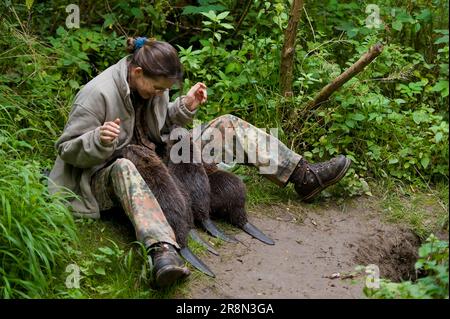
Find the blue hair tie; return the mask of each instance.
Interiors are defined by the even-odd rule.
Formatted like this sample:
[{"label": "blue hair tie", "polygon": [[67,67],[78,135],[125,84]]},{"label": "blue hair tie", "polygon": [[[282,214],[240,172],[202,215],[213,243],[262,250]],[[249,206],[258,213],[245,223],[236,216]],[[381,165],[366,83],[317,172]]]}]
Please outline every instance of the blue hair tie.
[{"label": "blue hair tie", "polygon": [[146,43],[147,39],[146,37],[139,37],[137,38],[136,38],[134,43],[135,51],[139,50],[142,46]]}]

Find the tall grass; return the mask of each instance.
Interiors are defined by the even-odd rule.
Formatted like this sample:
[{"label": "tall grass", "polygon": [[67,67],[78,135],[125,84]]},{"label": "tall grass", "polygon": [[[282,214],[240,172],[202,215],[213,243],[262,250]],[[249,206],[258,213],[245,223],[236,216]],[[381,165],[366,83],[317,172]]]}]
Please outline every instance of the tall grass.
[{"label": "tall grass", "polygon": [[[53,141],[55,136],[56,125],[62,117],[57,117],[59,93],[52,99],[47,88],[49,76],[46,71],[51,63],[45,47],[27,32],[23,25],[17,26],[9,23],[3,18],[0,22],[0,99],[0,298],[27,298],[44,297],[51,294],[55,279],[69,257],[66,248],[76,237],[75,226],[71,215],[64,203],[64,199],[50,195],[47,190],[45,180],[41,173],[45,161],[54,157]],[[49,109],[50,104],[55,110]]]},{"label": "tall grass", "polygon": [[17,156],[17,148],[21,141],[16,140],[13,135],[4,130],[0,130],[0,298],[25,298],[42,297],[48,294],[55,274],[68,256],[66,252],[66,246],[76,238],[75,227],[70,213],[65,206],[63,199],[49,195],[41,174],[39,164],[33,160],[29,162]]}]

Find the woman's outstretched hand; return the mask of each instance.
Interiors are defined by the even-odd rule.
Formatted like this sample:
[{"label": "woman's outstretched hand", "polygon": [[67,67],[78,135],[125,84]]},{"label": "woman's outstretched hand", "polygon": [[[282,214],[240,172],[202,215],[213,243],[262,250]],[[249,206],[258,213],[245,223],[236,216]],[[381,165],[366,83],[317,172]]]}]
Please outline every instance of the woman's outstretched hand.
[{"label": "woman's outstretched hand", "polygon": [[188,92],[184,98],[184,102],[186,107],[191,111],[194,111],[201,104],[205,103],[207,100],[207,89],[206,85],[200,82],[199,82],[193,86]]},{"label": "woman's outstretched hand", "polygon": [[114,142],[115,139],[118,138],[120,131],[120,120],[118,117],[115,121],[105,122],[100,128],[100,138],[101,144],[107,146]]}]

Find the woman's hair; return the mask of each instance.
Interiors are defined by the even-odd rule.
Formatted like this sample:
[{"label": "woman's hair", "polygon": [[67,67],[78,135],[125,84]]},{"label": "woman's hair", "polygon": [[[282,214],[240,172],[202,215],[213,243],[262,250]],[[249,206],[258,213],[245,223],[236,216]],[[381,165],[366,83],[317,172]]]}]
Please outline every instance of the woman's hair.
[{"label": "woman's hair", "polygon": [[145,75],[152,78],[158,77],[162,77],[175,80],[176,82],[181,83],[183,75],[183,68],[175,48],[169,43],[152,39],[143,38],[139,37],[140,38],[127,38],[127,52],[131,53],[131,64],[142,68]]}]

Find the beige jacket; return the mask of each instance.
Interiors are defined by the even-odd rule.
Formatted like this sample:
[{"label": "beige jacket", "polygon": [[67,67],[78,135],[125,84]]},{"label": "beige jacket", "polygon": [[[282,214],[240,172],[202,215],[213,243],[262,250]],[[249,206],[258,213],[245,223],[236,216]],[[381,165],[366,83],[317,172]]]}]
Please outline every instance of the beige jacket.
[{"label": "beige jacket", "polygon": [[[99,207],[92,193],[90,184],[92,175],[106,164],[115,150],[122,148],[130,143],[134,129],[135,115],[130,96],[130,91],[127,81],[127,56],[116,64],[108,68],[85,85],[76,96],[66,125],[62,134],[56,143],[58,156],[50,175],[49,191],[54,194],[67,188],[79,196],[69,201],[75,216],[95,218],[100,218]],[[177,98],[173,103],[169,103],[169,93],[167,92],[162,96],[158,96],[151,98],[146,106],[146,115],[151,134],[150,139],[155,142],[165,141],[168,137],[168,129],[173,123],[183,126],[191,122],[195,113],[188,110],[183,103],[183,97]],[[99,128],[105,122],[114,120],[119,117],[121,121],[121,129],[119,137],[112,145],[104,146],[100,143]]]}]

